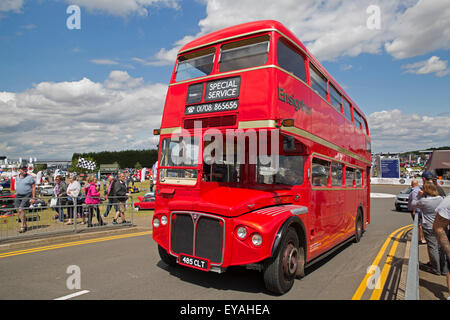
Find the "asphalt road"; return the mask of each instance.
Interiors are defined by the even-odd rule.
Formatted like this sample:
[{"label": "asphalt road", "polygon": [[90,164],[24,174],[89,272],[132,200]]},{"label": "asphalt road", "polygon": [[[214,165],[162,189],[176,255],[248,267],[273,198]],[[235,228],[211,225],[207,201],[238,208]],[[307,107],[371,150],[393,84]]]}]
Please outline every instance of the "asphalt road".
[{"label": "asphalt road", "polygon": [[[0,299],[39,299],[50,300],[81,292],[82,294],[70,299],[187,299],[232,300],[285,299],[313,300],[320,299],[351,299],[365,275],[368,267],[391,232],[398,228],[412,223],[409,213],[394,211],[394,198],[371,198],[372,221],[359,244],[350,243],[328,258],[307,269],[305,278],[296,281],[291,291],[280,297],[274,296],[265,290],[261,273],[240,267],[229,268],[224,274],[207,273],[182,267],[171,268],[166,266],[159,258],[156,245],[150,235],[146,235],[74,246],[45,251],[0,258]],[[380,193],[396,194],[405,187],[382,186],[372,186],[372,192]],[[67,282],[73,286],[77,284],[73,276],[79,271],[80,287],[68,289]],[[67,273],[69,266],[74,266],[75,273]]]}]

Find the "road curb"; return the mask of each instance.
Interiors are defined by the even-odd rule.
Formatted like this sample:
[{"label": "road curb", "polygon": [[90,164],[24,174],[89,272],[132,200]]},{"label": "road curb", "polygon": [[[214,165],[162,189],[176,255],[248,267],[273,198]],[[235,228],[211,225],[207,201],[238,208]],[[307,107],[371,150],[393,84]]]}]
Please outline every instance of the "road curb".
[{"label": "road curb", "polygon": [[151,228],[134,226],[129,227],[97,231],[80,232],[80,233],[65,235],[37,236],[40,237],[36,239],[24,240],[18,240],[10,242],[11,243],[0,244],[0,252],[4,252],[30,248],[72,241],[83,240],[94,238],[100,238],[100,237],[113,235],[131,233],[136,232],[149,231],[153,230]]}]

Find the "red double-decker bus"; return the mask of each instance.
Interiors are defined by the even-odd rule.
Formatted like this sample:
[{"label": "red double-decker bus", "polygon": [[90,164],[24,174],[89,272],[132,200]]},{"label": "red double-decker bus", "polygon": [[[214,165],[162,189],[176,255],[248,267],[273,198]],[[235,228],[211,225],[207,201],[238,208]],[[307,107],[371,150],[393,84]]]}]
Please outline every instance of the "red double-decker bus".
[{"label": "red double-decker bus", "polygon": [[182,265],[206,271],[224,272],[230,266],[243,265],[262,272],[266,288],[281,295],[291,289],[295,279],[303,277],[305,267],[317,261],[348,241],[359,241],[370,219],[370,136],[364,114],[293,33],[276,21],[269,20],[242,24],[211,33],[188,43],[179,51],[168,90],[160,129],[156,130],[160,137],[155,214],[153,218],[153,238],[157,243],[161,259],[169,265]]}]

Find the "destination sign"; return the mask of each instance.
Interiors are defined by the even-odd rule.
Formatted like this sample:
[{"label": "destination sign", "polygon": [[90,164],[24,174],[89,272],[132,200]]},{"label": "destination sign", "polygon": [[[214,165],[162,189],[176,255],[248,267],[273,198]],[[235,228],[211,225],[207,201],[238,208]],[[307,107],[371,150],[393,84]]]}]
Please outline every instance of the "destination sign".
[{"label": "destination sign", "polygon": [[230,78],[211,81],[207,82],[206,86],[206,90],[204,99],[205,101],[222,100],[228,99],[235,98],[239,97],[240,87],[240,77],[234,77]]},{"label": "destination sign", "polygon": [[238,107],[238,100],[228,100],[230,101],[225,101],[209,103],[200,104],[196,105],[186,106],[185,111],[185,115],[191,115],[196,114],[216,112],[229,111],[236,110]]}]

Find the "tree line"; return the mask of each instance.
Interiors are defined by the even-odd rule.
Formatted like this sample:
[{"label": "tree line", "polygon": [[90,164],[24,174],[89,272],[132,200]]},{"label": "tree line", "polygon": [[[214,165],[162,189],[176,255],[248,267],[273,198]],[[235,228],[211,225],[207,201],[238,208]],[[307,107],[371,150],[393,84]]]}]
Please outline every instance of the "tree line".
[{"label": "tree line", "polygon": [[[71,168],[75,169],[79,158],[83,158],[91,161],[95,161],[98,170],[100,164],[109,164],[118,163],[121,169],[130,168],[137,168],[139,169],[144,167],[151,168],[158,158],[158,149],[148,149],[146,150],[136,150],[114,151],[91,152],[85,153],[74,153],[72,157],[72,163]],[[72,170],[75,171],[88,171],[86,170]]]}]

